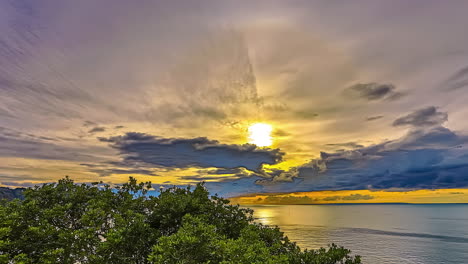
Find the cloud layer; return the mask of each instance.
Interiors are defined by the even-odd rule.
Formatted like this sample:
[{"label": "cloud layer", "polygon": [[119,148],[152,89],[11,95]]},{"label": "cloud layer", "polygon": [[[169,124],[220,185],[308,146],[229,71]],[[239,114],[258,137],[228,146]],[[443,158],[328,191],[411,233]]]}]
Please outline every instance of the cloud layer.
[{"label": "cloud layer", "polygon": [[119,151],[124,157],[124,163],[140,163],[147,164],[159,167],[180,168],[195,167],[207,168],[214,167],[230,169],[243,167],[253,171],[259,171],[263,164],[274,164],[281,161],[283,154],[277,149],[270,149],[258,148],[254,145],[231,145],[221,144],[217,141],[205,138],[183,139],[162,138],[142,133],[127,133],[127,135],[108,138],[100,138],[101,141],[111,143],[111,146]]},{"label": "cloud layer", "polygon": [[[365,147],[352,142],[337,144],[342,147],[350,147],[334,152],[321,152],[320,157],[300,166],[291,168],[287,171],[281,170],[274,170],[269,172],[268,176],[263,175],[255,183],[260,186],[255,189],[251,188],[249,192],[285,192],[334,190],[397,189],[401,190],[424,189],[462,188],[468,187],[468,175],[466,171],[468,167],[468,135],[458,134],[440,125],[447,120],[447,114],[439,111],[434,107],[427,107],[412,112],[397,119],[393,123],[410,126],[410,130],[403,136],[394,140],[387,140],[381,143],[370,145]],[[313,203],[309,198],[293,197],[290,202],[296,203]],[[355,198],[360,199],[373,199],[370,197],[330,197],[326,199],[347,200]]]},{"label": "cloud layer", "polygon": [[[322,152],[320,158],[297,168],[297,173],[291,175],[292,183],[284,183],[282,188],[297,191],[320,190],[332,190],[385,189],[393,188],[412,189],[463,188],[468,186],[468,176],[465,172],[468,168],[468,137],[457,134],[444,127],[437,127],[424,130],[413,130],[409,132],[402,138],[367,147],[333,153]],[[285,180],[272,178],[278,181]]]},{"label": "cloud layer", "polygon": [[[364,1],[360,4],[323,1],[148,1],[130,2],[126,0],[26,1],[0,1],[0,153],[0,182],[21,185],[53,181],[67,175],[83,182],[93,181],[97,178],[109,183],[122,183],[130,175],[159,184],[186,184],[204,180],[221,193],[370,188],[447,188],[467,186],[465,174],[467,154],[466,139],[468,132],[467,82],[468,36],[466,32],[468,2],[427,1],[423,8],[403,0],[387,1]],[[270,150],[248,145],[248,126],[258,122],[272,124],[273,145]]]}]

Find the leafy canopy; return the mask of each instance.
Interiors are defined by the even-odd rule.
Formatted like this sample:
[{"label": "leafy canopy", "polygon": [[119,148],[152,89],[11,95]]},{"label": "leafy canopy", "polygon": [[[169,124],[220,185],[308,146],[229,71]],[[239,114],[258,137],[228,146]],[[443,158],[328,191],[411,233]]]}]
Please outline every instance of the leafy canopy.
[{"label": "leafy canopy", "polygon": [[215,196],[211,196],[201,183],[193,189],[172,187],[161,191],[158,197],[148,195],[152,183],[139,183],[132,177],[127,183],[115,188],[100,183],[86,184],[75,184],[69,177],[54,183],[28,189],[24,191],[24,200],[0,201],[0,263],[24,264],[35,263],[61,263],[65,264],[80,263],[108,264],[119,263],[134,264],[147,263],[185,264],[214,263],[255,263],[330,264],[341,263],[350,264],[361,263],[359,256],[352,257],[349,250],[333,245],[327,249],[301,251],[299,247],[288,239],[277,227],[264,226],[253,221],[252,210],[241,208],[237,205],[230,205],[228,200]]}]

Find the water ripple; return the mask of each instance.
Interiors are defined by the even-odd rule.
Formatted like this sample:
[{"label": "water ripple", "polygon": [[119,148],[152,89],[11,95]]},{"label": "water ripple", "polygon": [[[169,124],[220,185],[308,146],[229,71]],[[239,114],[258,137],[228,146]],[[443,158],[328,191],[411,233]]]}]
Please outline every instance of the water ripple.
[{"label": "water ripple", "polygon": [[464,243],[468,243],[468,238],[463,237],[449,236],[439,235],[420,233],[412,233],[400,232],[388,231],[372,229],[364,228],[345,228],[347,229],[357,233],[371,234],[384,235],[394,236],[411,237],[424,238],[433,239],[437,239],[442,240],[447,242]]}]

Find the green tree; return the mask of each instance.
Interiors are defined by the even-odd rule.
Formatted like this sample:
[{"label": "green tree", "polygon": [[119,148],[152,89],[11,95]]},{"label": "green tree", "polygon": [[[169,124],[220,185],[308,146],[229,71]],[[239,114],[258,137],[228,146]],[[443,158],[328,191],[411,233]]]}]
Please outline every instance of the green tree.
[{"label": "green tree", "polygon": [[128,263],[147,263],[146,258],[151,247],[158,237],[158,230],[152,229],[146,221],[147,217],[147,208],[152,208],[152,200],[145,196],[150,184],[136,184],[136,180],[131,178],[129,183],[114,189],[107,185],[96,183],[89,185],[84,184],[78,185],[71,180],[66,178],[55,183],[24,190],[24,200],[15,200],[3,205],[0,209],[0,251],[4,259],[22,258],[17,263],[122,263],[121,261]]},{"label": "green tree", "polygon": [[278,228],[261,225],[253,221],[252,210],[229,204],[228,200],[215,196],[211,196],[201,183],[194,188],[169,188],[160,192],[159,197],[149,196],[150,183],[139,183],[133,178],[120,187],[112,188],[101,183],[85,184],[75,184],[69,177],[54,183],[24,190],[24,200],[0,201],[0,263],[24,264],[35,263],[88,263],[92,264],[133,263],[260,263],[321,263],[325,264],[344,263],[349,264],[360,263],[359,257],[352,257],[349,250],[333,245],[327,249],[301,251],[299,247],[288,239]]}]

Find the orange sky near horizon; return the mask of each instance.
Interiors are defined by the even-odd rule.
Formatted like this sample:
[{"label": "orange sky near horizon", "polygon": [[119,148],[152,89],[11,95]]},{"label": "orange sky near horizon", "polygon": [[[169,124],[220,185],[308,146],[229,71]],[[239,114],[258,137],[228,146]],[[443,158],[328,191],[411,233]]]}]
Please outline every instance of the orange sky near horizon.
[{"label": "orange sky near horizon", "polygon": [[247,196],[241,196],[230,198],[231,203],[236,204],[265,204],[269,205],[278,204],[310,204],[365,203],[424,203],[428,204],[433,203],[468,203],[468,189],[438,189],[434,190],[393,191],[389,190],[355,190],[333,191],[299,192],[290,193],[260,194],[255,194]]}]

